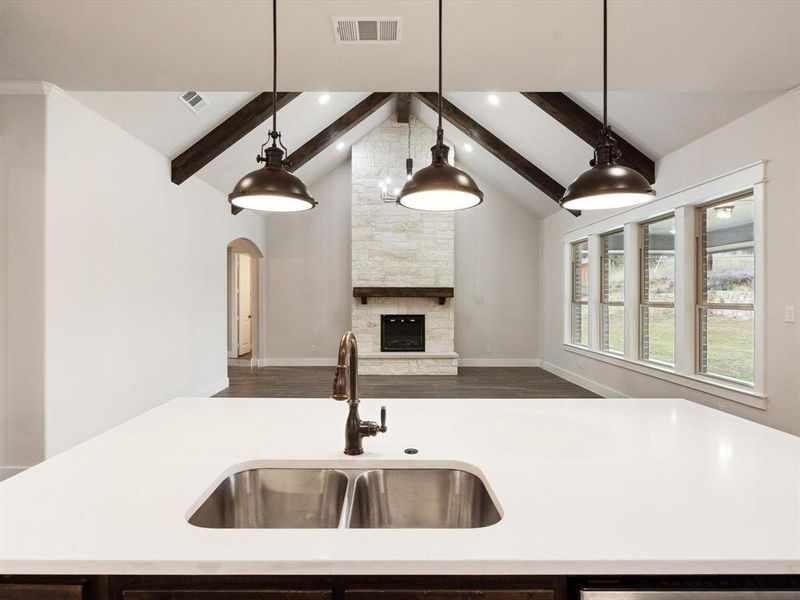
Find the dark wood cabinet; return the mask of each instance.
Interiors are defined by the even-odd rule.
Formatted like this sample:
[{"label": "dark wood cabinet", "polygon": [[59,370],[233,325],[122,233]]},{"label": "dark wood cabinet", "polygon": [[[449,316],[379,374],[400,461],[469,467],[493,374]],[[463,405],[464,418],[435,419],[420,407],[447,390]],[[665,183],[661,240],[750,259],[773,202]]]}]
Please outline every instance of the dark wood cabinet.
[{"label": "dark wood cabinet", "polygon": [[328,590],[280,590],[221,588],[219,589],[169,589],[123,590],[122,596],[123,600],[332,600],[332,592]]},{"label": "dark wood cabinet", "polygon": [[783,590],[800,591],[800,575],[668,576],[576,577],[558,576],[453,575],[441,576],[360,576],[356,575],[304,576],[271,575],[241,576],[119,575],[113,576],[17,576],[0,575],[0,600],[581,600],[581,590],[585,588],[600,589]]},{"label": "dark wood cabinet", "polygon": [[556,600],[555,589],[416,589],[374,588],[374,589],[345,590],[345,600]]},{"label": "dark wood cabinet", "polygon": [[84,600],[84,585],[80,583],[68,584],[14,583],[4,583],[0,582],[0,600]]}]

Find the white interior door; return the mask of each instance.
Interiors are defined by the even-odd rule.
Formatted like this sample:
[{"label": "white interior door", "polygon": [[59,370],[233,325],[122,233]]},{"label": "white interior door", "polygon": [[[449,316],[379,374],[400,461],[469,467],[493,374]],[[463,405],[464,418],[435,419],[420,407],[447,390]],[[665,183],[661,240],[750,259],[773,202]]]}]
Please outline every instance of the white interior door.
[{"label": "white interior door", "polygon": [[236,288],[238,341],[237,348],[239,357],[252,351],[252,319],[251,304],[252,298],[251,265],[251,256],[243,254],[236,254]]}]

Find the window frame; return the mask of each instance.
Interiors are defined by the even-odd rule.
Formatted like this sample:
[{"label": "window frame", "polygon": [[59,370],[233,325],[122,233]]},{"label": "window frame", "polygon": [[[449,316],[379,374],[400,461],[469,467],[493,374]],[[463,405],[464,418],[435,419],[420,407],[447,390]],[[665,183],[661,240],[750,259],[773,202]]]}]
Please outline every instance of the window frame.
[{"label": "window frame", "polygon": [[[675,210],[638,223],[639,235],[639,295],[638,318],[639,322],[638,359],[647,363],[652,363],[662,367],[675,368],[675,358],[677,347],[676,342],[677,332],[676,303],[677,273],[673,271],[673,281],[674,289],[672,302],[654,302],[645,300],[646,271],[645,267],[647,259],[646,252],[646,227],[667,220],[673,220],[676,225],[676,234],[672,234],[674,238],[675,268],[677,268],[677,215]],[[644,322],[644,311],[649,308],[660,308],[673,309],[673,363],[667,362],[645,357],[645,350],[644,337],[645,333]]]},{"label": "window frame", "polygon": [[[617,235],[621,235],[623,240],[623,278],[627,278],[625,271],[624,259],[626,251],[625,244],[625,237],[624,226],[601,234],[600,235],[601,244],[600,269],[600,292],[599,296],[600,314],[600,337],[599,341],[600,351],[608,353],[615,356],[624,356],[626,344],[624,327],[625,315],[626,312],[624,299],[625,293],[623,286],[623,299],[620,301],[612,301],[608,300],[608,272],[607,259],[608,255],[607,240],[612,236]],[[614,350],[608,347],[607,342],[607,307],[618,306],[623,307],[623,347],[621,351]]]},{"label": "window frame", "polygon": [[[570,314],[570,334],[569,338],[572,343],[579,347],[585,348],[589,347],[589,296],[591,292],[591,276],[588,272],[586,277],[587,287],[587,300],[581,300],[581,296],[576,284],[577,280],[576,276],[580,262],[576,260],[577,250],[579,246],[585,245],[587,254],[587,268],[589,264],[589,239],[587,237],[571,242],[570,247],[571,264],[570,279],[571,283],[570,304],[571,309]],[[587,318],[585,323],[582,323],[582,331],[585,330],[587,335],[587,343],[583,344],[576,340],[576,331],[575,327],[576,317],[576,308],[586,305]]]},{"label": "window frame", "polygon": [[[695,331],[694,340],[696,349],[694,359],[696,373],[703,377],[708,377],[736,384],[753,388],[756,383],[703,370],[702,329],[703,320],[701,316],[703,310],[734,310],[751,311],[753,315],[754,337],[754,370],[756,361],[755,352],[756,302],[755,285],[758,278],[756,253],[758,252],[754,238],[753,242],[754,264],[754,295],[753,302],[748,304],[736,303],[709,303],[703,298],[707,292],[704,284],[706,272],[704,261],[705,254],[704,249],[705,216],[709,210],[717,206],[729,203],[740,199],[751,198],[755,201],[753,190],[745,190],[696,206],[695,257],[695,296],[694,319]],[[753,226],[755,235],[755,212],[754,210]]]}]

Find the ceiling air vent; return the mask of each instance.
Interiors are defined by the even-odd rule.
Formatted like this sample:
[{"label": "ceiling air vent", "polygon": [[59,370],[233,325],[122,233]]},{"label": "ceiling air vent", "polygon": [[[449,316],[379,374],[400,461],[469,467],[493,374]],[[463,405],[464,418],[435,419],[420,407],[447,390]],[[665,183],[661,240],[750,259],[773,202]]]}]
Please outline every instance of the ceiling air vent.
[{"label": "ceiling air vent", "polygon": [[179,96],[179,98],[184,105],[196,114],[200,112],[210,104],[209,100],[198,92],[194,91],[188,91]]},{"label": "ceiling air vent", "polygon": [[333,24],[336,42],[346,44],[368,44],[399,43],[401,39],[403,17],[333,17]]}]

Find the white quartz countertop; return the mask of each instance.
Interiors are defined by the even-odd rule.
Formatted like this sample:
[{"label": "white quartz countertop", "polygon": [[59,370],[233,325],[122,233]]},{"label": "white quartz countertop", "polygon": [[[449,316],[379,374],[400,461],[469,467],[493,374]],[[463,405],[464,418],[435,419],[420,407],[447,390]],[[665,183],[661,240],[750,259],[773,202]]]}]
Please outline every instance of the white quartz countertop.
[{"label": "white quartz countertop", "polygon": [[[364,440],[365,455],[350,458],[342,454],[346,405],[327,399],[236,399],[180,398],[167,403],[51,459],[0,484],[0,572],[7,574],[669,574],[800,573],[800,439],[681,399],[363,400],[362,418],[376,418],[381,404],[387,405],[389,433]],[[188,515],[222,478],[244,466],[455,466],[483,476],[504,514],[500,523],[480,529],[204,529],[187,524]],[[409,446],[421,450],[415,457],[402,453]]]}]

